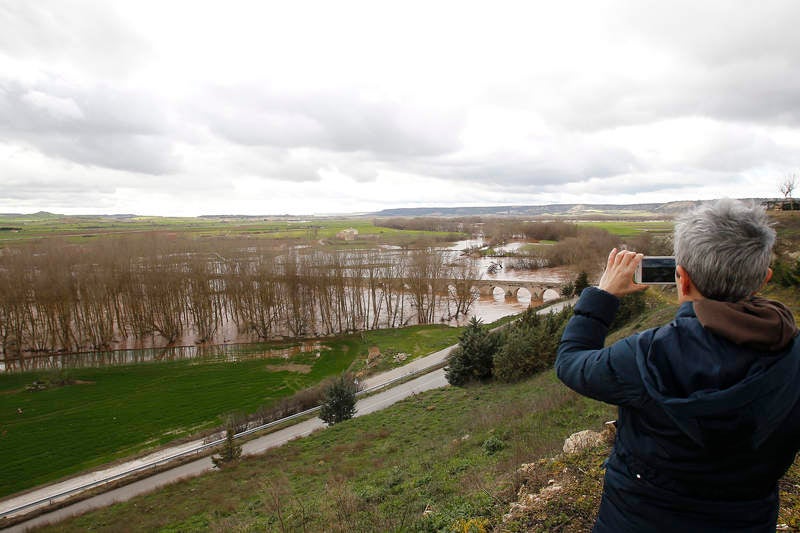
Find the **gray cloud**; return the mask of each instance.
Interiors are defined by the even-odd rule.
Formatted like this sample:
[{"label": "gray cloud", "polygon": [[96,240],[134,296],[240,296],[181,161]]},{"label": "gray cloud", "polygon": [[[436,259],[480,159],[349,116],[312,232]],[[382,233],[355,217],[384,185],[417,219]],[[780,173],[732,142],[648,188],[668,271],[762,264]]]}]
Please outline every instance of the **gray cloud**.
[{"label": "gray cloud", "polygon": [[3,185],[0,189],[0,211],[52,209],[59,210],[69,206],[90,206],[94,209],[110,205],[109,200],[121,181],[119,176],[107,176],[99,180],[72,173],[63,164],[57,165],[45,164],[38,172],[21,163],[25,154],[18,150],[14,153],[8,154],[4,163],[2,179]]},{"label": "gray cloud", "polygon": [[54,202],[58,202],[69,196],[76,196],[89,192],[94,195],[101,196],[114,192],[116,187],[103,182],[97,183],[88,189],[85,182],[78,180],[62,179],[54,179],[47,177],[33,177],[28,175],[17,177],[4,176],[4,185],[3,190],[0,194],[0,200],[34,200],[38,198],[50,198]]},{"label": "gray cloud", "polygon": [[766,163],[790,166],[794,164],[800,163],[800,156],[795,149],[780,146],[771,138],[751,128],[735,125],[725,125],[721,130],[707,140],[695,156],[687,158],[683,165],[690,169],[724,172],[729,174],[741,172],[762,166]]},{"label": "gray cloud", "polygon": [[103,77],[125,77],[136,67],[144,63],[152,52],[149,44],[132,30],[114,9],[110,2],[97,2],[89,0],[39,0],[32,2],[25,0],[5,0],[0,5],[0,50],[13,58],[45,63],[51,69],[59,65],[79,68]]},{"label": "gray cloud", "polygon": [[229,88],[212,88],[198,96],[192,107],[192,112],[203,116],[213,132],[235,143],[254,146],[263,145],[281,147],[309,147],[342,152],[370,152],[377,155],[396,156],[427,156],[452,152],[460,146],[458,137],[464,118],[457,113],[440,108],[417,106],[403,102],[373,101],[359,96],[356,91],[299,92],[293,93],[272,91],[269,87],[240,86]]},{"label": "gray cloud", "polygon": [[225,160],[214,162],[221,167],[235,168],[237,174],[283,181],[303,182],[320,180],[323,172],[338,172],[360,182],[371,181],[377,178],[377,168],[383,164],[363,153],[343,153],[312,148],[279,148],[268,146],[238,146],[226,152]]},{"label": "gray cloud", "polygon": [[397,162],[401,166],[406,165],[409,171],[450,180],[475,182],[483,184],[519,188],[534,188],[547,185],[563,184],[597,177],[602,178],[641,169],[642,164],[631,152],[611,144],[588,140],[579,136],[566,135],[532,139],[530,152],[504,152],[481,156],[460,155],[421,159],[414,162]]},{"label": "gray cloud", "polygon": [[150,95],[100,85],[87,88],[68,85],[57,80],[51,79],[28,84],[12,80],[0,80],[0,137],[10,141],[22,141],[37,148],[47,155],[63,158],[77,163],[150,174],[163,174],[176,171],[179,161],[173,153],[173,140],[169,138],[169,129],[165,118],[163,105]]},{"label": "gray cloud", "polygon": [[697,2],[690,0],[674,0],[670,2],[655,0],[642,0],[637,2],[613,1],[615,16],[608,19],[610,31],[621,35],[636,37],[658,49],[680,54],[682,59],[701,63],[714,68],[733,63],[760,61],[766,59],[783,58],[795,64],[800,56],[800,35],[796,30],[800,14],[800,3],[781,0],[761,0],[756,4],[723,0]]},{"label": "gray cloud", "polygon": [[[646,81],[626,79],[620,75],[610,76],[604,80],[586,79],[581,82],[563,83],[564,89],[553,93],[554,105],[541,111],[549,120],[571,130],[592,131],[637,124],[646,124],[662,120],[690,116],[701,116],[723,121],[737,121],[795,127],[800,126],[800,60],[790,62],[786,59],[775,58],[752,62],[740,62],[711,67],[687,64],[677,72],[670,72]],[[553,82],[554,87],[562,82]]]},{"label": "gray cloud", "polygon": [[544,111],[548,118],[570,129],[594,130],[688,116],[702,116],[724,121],[737,121],[800,127],[800,33],[796,28],[800,15],[800,3],[770,0],[753,5],[741,3],[643,0],[636,2],[609,2],[609,11],[615,15],[607,18],[606,36],[618,46],[638,50],[652,57],[652,64],[645,58],[641,67],[651,75],[643,77],[632,64],[629,71],[577,72],[571,70],[545,79],[530,79],[531,86],[543,85],[545,93],[554,103]]}]

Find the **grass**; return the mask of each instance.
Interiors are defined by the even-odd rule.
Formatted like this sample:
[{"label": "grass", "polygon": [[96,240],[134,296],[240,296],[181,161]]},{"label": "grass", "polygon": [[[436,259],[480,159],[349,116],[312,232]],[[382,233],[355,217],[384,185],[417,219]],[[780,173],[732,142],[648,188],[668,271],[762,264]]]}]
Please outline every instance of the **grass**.
[{"label": "grass", "polygon": [[532,254],[556,243],[557,241],[544,240],[534,243],[527,243],[520,247],[516,250],[517,254]]},{"label": "grass", "polygon": [[[436,325],[377,331],[325,341],[330,350],[322,350],[318,360],[313,353],[301,353],[288,360],[243,359],[236,362],[200,360],[144,363],[115,367],[73,369],[63,372],[32,372],[0,375],[0,452],[4,459],[4,468],[0,469],[0,496],[52,481],[220,425],[225,414],[232,412],[253,413],[259,408],[347,369],[367,356],[369,346],[377,346],[384,352],[405,352],[412,359],[456,343],[460,329]],[[269,365],[288,362],[311,366],[311,372],[269,371]],[[32,392],[25,388],[35,381],[56,382],[65,378],[70,384]],[[267,348],[266,344],[241,347],[244,352]],[[398,365],[389,359],[386,368]]]},{"label": "grass", "polygon": [[[352,368],[353,372],[366,371],[373,373],[382,372],[406,364],[420,355],[426,355],[457,343],[462,329],[443,325],[430,325],[426,326],[411,326],[399,329],[376,330],[364,332],[361,336],[362,342],[368,347],[376,347],[382,355],[369,365],[366,358],[356,361]],[[393,356],[401,353],[407,355],[403,361],[395,360]]]},{"label": "grass", "polygon": [[465,237],[461,234],[443,232],[400,230],[376,226],[369,220],[357,218],[321,218],[309,217],[303,220],[283,218],[247,217],[182,218],[178,217],[126,217],[38,215],[0,215],[0,239],[0,243],[22,242],[46,237],[61,236],[72,242],[80,243],[92,238],[121,234],[153,231],[187,233],[198,237],[219,236],[245,236],[278,240],[283,239],[312,241],[333,240],[341,244],[346,243],[335,238],[338,232],[347,228],[355,228],[359,233],[359,240],[346,242],[348,246],[358,246],[360,242],[402,244],[424,240],[456,240]]},{"label": "grass", "polygon": [[586,226],[597,227],[624,238],[635,236],[643,232],[648,232],[660,234],[669,233],[673,231],[674,225],[672,221],[580,221],[577,225]]},{"label": "grass", "polygon": [[233,411],[253,412],[260,406],[318,382],[330,374],[340,372],[347,368],[358,351],[352,341],[322,354],[310,373],[269,372],[265,361],[253,360],[231,363],[197,363],[189,361],[71,370],[68,375],[74,384],[33,392],[24,389],[25,381],[48,380],[48,376],[33,374],[3,376],[0,400],[0,421],[3,431],[0,447],[4,456],[4,467],[0,472],[0,494],[8,494],[132,454],[144,448],[156,446],[219,424],[223,414]]},{"label": "grass", "polygon": [[518,464],[556,452],[574,428],[598,427],[614,413],[609,406],[576,395],[559,383],[552,372],[548,372],[514,385],[493,384],[469,388],[444,388],[412,397],[390,409],[348,421],[253,458],[245,458],[235,467],[178,483],[148,495],[53,526],[57,531],[154,531],[187,531],[200,529],[212,531],[446,531],[465,521],[496,520],[516,493],[519,480],[515,474]]}]

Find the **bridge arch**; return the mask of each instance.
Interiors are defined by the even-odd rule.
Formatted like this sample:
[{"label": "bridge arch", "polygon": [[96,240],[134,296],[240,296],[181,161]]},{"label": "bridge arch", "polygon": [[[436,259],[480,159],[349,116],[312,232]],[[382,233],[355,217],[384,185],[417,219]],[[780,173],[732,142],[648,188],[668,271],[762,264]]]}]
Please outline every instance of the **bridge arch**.
[{"label": "bridge arch", "polygon": [[560,298],[561,296],[560,292],[554,288],[548,288],[542,292],[542,301],[548,301]]}]

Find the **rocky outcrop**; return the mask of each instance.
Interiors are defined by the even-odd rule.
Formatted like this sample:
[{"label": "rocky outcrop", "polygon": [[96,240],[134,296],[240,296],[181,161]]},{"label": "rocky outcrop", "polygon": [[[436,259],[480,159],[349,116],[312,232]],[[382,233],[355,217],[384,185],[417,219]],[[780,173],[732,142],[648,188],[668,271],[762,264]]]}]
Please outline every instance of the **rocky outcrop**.
[{"label": "rocky outcrop", "polygon": [[533,531],[543,531],[556,526],[556,522],[561,522],[560,526],[572,531],[590,531],[599,503],[602,485],[602,462],[615,438],[616,427],[614,422],[607,422],[602,431],[585,430],[570,435],[564,442],[563,453],[555,457],[521,465],[515,473],[520,481],[516,500],[510,504],[509,511],[504,516],[501,531],[522,529]]},{"label": "rocky outcrop", "polygon": [[573,434],[565,440],[563,447],[563,453],[570,454],[578,452],[588,448],[592,448],[604,444],[612,444],[616,433],[615,421],[606,422],[603,432],[599,432],[591,430],[585,430]]}]

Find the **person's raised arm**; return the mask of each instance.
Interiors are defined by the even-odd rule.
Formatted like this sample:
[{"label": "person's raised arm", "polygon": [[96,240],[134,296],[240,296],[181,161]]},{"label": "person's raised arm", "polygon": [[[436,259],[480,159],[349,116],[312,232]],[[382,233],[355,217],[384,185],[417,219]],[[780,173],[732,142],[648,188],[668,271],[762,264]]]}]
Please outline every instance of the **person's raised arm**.
[{"label": "person's raised arm", "polygon": [[558,377],[568,386],[581,394],[617,405],[635,403],[641,396],[643,390],[634,357],[639,336],[635,335],[604,348],[605,338],[619,306],[619,297],[646,289],[647,285],[634,283],[633,274],[644,255],[629,251],[619,251],[615,248],[609,254],[605,270],[597,287],[589,287],[584,291],[575,307],[575,313],[566,327],[560,343],[555,365]]}]

